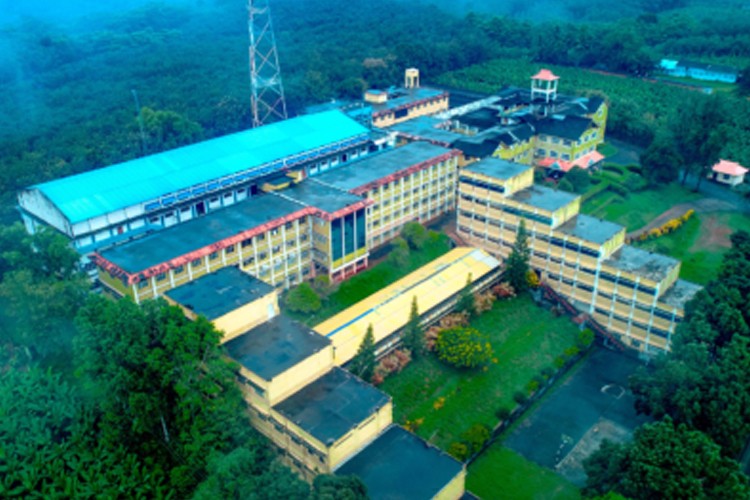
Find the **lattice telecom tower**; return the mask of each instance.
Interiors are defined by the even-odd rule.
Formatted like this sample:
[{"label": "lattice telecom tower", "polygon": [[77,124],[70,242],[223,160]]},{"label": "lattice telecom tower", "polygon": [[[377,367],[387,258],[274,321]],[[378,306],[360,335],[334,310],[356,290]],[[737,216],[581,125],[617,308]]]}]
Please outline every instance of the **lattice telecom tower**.
[{"label": "lattice telecom tower", "polygon": [[258,127],[269,121],[288,118],[275,39],[271,19],[268,0],[248,0],[248,26],[250,42],[249,47],[250,74],[251,84],[251,103],[253,118],[253,127]]}]

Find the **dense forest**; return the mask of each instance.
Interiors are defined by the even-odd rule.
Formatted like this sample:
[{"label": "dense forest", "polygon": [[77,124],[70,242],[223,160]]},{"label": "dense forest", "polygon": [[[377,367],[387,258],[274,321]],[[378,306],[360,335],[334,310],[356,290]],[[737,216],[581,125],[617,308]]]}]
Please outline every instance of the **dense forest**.
[{"label": "dense forest", "polygon": [[[140,308],[127,301],[115,303],[88,296],[88,284],[76,269],[77,257],[60,237],[49,232],[25,236],[13,206],[18,188],[247,128],[250,124],[245,6],[242,0],[199,0],[152,3],[127,0],[116,13],[93,7],[80,18],[63,9],[51,9],[58,17],[45,19],[29,16],[33,3],[13,14],[0,28],[0,223],[0,397],[3,402],[0,417],[0,496],[161,496],[210,498],[245,497],[254,491],[291,498],[360,498],[365,496],[359,481],[323,476],[311,489],[276,461],[265,441],[242,418],[242,400],[232,381],[235,367],[223,358],[216,331],[206,322],[188,323],[177,310],[157,301]],[[277,0],[272,6],[288,103],[293,113],[335,97],[357,98],[365,88],[399,83],[404,66],[419,66],[428,81],[489,92],[505,84],[524,85],[543,62],[561,74],[565,92],[603,95],[611,102],[611,133],[649,148],[653,165],[662,166],[670,159],[701,167],[699,159],[723,153],[750,164],[750,112],[748,100],[729,93],[713,96],[649,80],[655,63],[662,56],[686,57],[745,66],[750,62],[750,10],[726,8],[737,2],[714,3],[681,0],[610,2],[426,2],[349,0]],[[696,442],[694,452],[722,464],[723,478],[737,482],[732,458],[749,430],[699,395],[703,389],[731,388],[715,396],[729,408],[746,407],[747,381],[732,370],[743,365],[749,317],[737,297],[747,297],[747,236],[737,236],[719,282],[695,302],[686,320],[684,346],[675,347],[675,362],[659,364],[636,384],[642,411],[670,419],[640,434],[646,448],[655,436]],[[692,389],[673,395],[646,389],[661,386],[648,377],[661,377]],[[590,490],[605,492],[604,481],[625,481],[624,476],[604,477]],[[147,141],[143,152],[136,117],[141,112]],[[636,451],[622,448],[614,456],[630,458]],[[611,473],[623,465],[598,462]]]},{"label": "dense forest", "polygon": [[[148,153],[247,128],[249,123],[246,15],[243,2],[236,0],[156,3],[103,15],[93,13],[79,20],[57,23],[26,17],[3,28],[4,42],[0,47],[0,105],[4,111],[0,116],[0,221],[15,221],[14,193],[23,186],[129,159],[142,154],[136,123],[136,100],[144,109]],[[308,105],[339,97],[357,97],[367,86],[386,86],[399,82],[404,66],[418,66],[429,81],[445,73],[494,59],[590,68],[633,74],[647,74],[660,56],[690,57],[746,65],[750,51],[750,11],[702,7],[694,11],[641,9],[636,17],[624,18],[614,23],[549,21],[541,25],[513,18],[471,14],[458,18],[431,4],[384,0],[374,9],[369,2],[330,0],[307,1],[279,0],[272,5],[287,96],[293,114]],[[612,93],[614,133],[658,120],[663,96],[674,91],[653,86],[634,95]],[[566,75],[571,90],[583,87],[609,92],[599,81],[575,81]],[[648,144],[656,132],[649,130],[622,134]],[[484,86],[487,91],[517,80],[499,75]],[[461,79],[451,82],[463,87]]]}]

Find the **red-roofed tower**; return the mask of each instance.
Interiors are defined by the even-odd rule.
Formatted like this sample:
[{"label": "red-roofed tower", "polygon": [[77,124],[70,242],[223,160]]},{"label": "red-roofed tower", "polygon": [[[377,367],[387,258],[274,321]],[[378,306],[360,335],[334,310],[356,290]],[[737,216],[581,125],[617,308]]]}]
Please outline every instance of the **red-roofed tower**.
[{"label": "red-roofed tower", "polygon": [[557,96],[557,90],[559,77],[547,69],[541,69],[539,72],[531,77],[531,99],[535,109],[539,110],[546,116],[551,106],[555,101]]}]

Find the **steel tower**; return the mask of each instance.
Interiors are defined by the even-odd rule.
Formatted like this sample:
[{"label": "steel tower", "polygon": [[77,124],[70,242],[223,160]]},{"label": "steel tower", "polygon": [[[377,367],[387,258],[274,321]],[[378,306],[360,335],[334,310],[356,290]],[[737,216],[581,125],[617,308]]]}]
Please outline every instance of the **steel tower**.
[{"label": "steel tower", "polygon": [[287,113],[277,50],[269,8],[268,0],[248,0],[249,59],[250,65],[251,93],[251,103],[253,119],[253,127],[257,127],[274,120],[287,118]]}]

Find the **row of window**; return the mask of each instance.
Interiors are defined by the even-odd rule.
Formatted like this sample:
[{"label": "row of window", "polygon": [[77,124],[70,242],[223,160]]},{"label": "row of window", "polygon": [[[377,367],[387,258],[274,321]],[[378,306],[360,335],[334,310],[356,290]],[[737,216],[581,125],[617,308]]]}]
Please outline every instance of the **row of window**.
[{"label": "row of window", "polygon": [[484,189],[485,189],[504,194],[505,190],[504,186],[499,185],[490,183],[471,177],[464,175],[460,175],[459,180],[461,183]]}]

